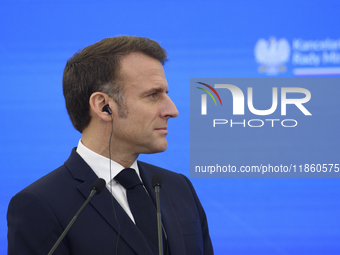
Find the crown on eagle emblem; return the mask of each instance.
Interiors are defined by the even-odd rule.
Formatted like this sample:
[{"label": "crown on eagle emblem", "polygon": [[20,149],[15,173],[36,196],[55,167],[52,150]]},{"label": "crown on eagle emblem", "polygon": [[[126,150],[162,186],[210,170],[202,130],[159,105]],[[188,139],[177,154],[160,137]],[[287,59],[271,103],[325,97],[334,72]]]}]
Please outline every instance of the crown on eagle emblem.
[{"label": "crown on eagle emblem", "polygon": [[278,40],[277,41],[275,37],[271,37],[268,41],[262,38],[258,40],[256,44],[254,49],[254,53],[256,61],[260,64],[259,68],[259,72],[264,72],[269,75],[276,75],[281,72],[285,72],[287,68],[283,65],[289,61],[290,51],[290,46],[287,40],[283,38]]}]

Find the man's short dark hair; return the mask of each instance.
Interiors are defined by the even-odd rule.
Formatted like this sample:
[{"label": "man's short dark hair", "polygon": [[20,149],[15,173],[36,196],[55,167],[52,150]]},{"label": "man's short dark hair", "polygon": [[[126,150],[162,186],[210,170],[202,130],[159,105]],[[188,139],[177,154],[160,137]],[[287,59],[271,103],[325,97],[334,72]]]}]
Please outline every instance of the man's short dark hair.
[{"label": "man's short dark hair", "polygon": [[114,99],[119,108],[120,115],[124,116],[125,100],[124,102],[123,84],[119,81],[120,59],[130,53],[135,52],[140,52],[157,60],[164,64],[167,60],[167,53],[158,43],[148,38],[143,37],[125,36],[119,36],[117,37],[107,38],[85,48],[72,56],[67,62],[63,76],[63,93],[65,98],[66,106],[69,116],[75,129],[82,133],[91,121],[89,101],[91,95],[95,92],[104,92]]}]

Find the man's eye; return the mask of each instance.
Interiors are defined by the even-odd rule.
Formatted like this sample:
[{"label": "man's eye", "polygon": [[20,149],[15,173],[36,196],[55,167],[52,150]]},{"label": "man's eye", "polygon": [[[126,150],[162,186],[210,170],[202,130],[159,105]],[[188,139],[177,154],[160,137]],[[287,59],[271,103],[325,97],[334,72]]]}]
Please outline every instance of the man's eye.
[{"label": "man's eye", "polygon": [[149,95],[149,96],[153,98],[156,97],[157,93],[153,93]]}]

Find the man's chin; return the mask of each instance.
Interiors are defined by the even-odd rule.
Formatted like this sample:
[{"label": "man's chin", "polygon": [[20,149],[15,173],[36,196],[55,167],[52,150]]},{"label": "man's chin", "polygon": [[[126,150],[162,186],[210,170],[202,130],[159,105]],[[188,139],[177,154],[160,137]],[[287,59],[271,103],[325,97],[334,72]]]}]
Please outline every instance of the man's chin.
[{"label": "man's chin", "polygon": [[146,153],[145,151],[144,154],[151,154],[163,152],[167,149],[167,141],[166,143],[159,145],[149,149]]}]

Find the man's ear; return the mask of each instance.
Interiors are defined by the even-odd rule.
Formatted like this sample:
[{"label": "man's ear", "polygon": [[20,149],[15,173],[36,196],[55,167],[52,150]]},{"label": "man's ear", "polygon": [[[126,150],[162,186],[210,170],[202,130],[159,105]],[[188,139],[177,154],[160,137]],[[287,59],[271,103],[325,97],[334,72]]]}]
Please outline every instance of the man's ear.
[{"label": "man's ear", "polygon": [[90,97],[89,101],[90,109],[90,113],[91,117],[95,117],[96,116],[105,121],[111,121],[111,115],[114,114],[114,113],[112,109],[114,102],[108,95],[102,92],[94,92]]}]

